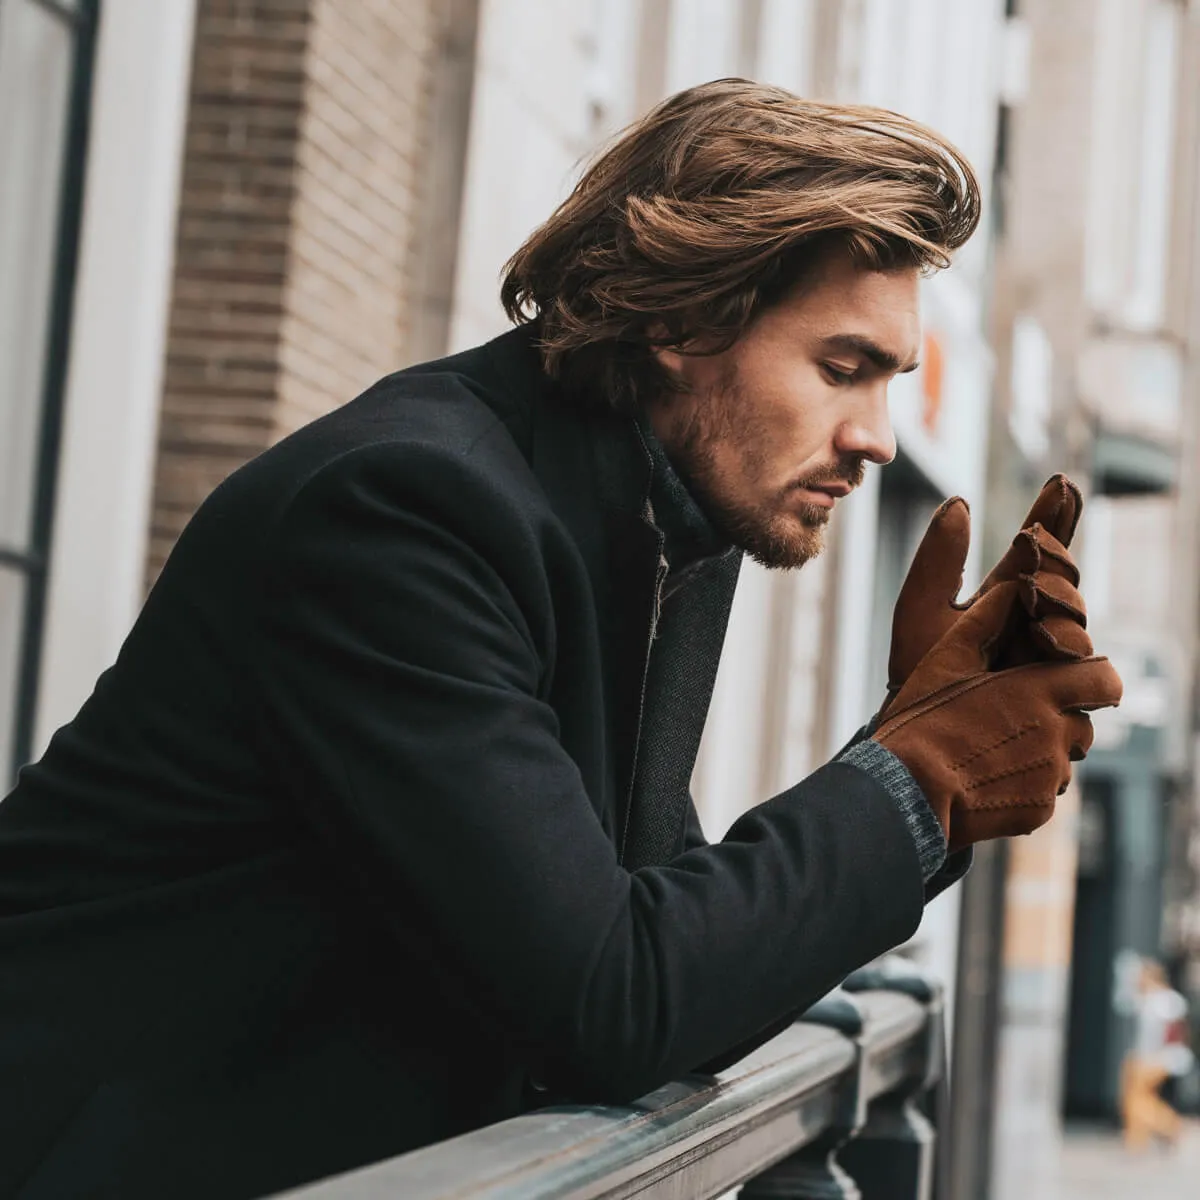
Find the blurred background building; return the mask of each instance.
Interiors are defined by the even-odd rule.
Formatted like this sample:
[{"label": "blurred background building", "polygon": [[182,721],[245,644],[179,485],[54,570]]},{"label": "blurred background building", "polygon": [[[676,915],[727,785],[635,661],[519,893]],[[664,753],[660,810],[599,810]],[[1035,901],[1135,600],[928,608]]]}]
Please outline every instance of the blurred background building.
[{"label": "blurred background building", "polygon": [[1096,716],[1097,744],[1082,769],[1074,821],[1058,821],[1041,836],[1008,846],[999,999],[1000,1029],[996,1156],[1009,1155],[997,1196],[1042,1196],[1055,1140],[1046,1136],[1056,1101],[1072,1116],[1109,1117],[1116,1112],[1121,1061],[1130,1043],[1138,954],[1166,959],[1196,999],[1196,677],[1198,512],[1197,353],[1200,328],[1197,184],[1200,168],[1200,35],[1196,6],[1165,0],[1022,0],[1009,23],[1022,44],[1022,77],[1001,109],[994,216],[996,233],[991,338],[997,357],[990,462],[996,529],[1013,524],[1033,480],[1055,467],[1087,482],[1088,500],[1079,546],[1094,638],[1115,659],[1127,686],[1121,710]]},{"label": "blurred background building", "polygon": [[900,457],[845,504],[826,555],[794,575],[744,569],[694,786],[709,837],[719,837],[740,813],[821,764],[871,715],[883,692],[892,601],[931,509],[949,493],[970,499],[976,532],[967,585],[1003,551],[1044,477],[1061,468],[1084,485],[1088,505],[1079,547],[1096,640],[1117,659],[1128,689],[1123,708],[1097,720],[1097,745],[1051,826],[1016,844],[982,846],[970,878],[935,901],[907,953],[945,981],[953,1023],[954,1197],[1053,1197],[1064,1115],[1114,1118],[1121,1059],[1130,1041],[1131,956],[1158,955],[1200,1008],[1200,695],[1196,672],[1200,606],[1200,5],[1176,0],[323,0],[0,0],[0,545],[0,775],[11,776],[75,710],[114,655],[179,531],[203,498],[239,463],[397,367],[474,344],[504,328],[496,287],[503,261],[568,192],[589,152],[662,97],[704,79],[743,74],[810,96],[885,105],[929,123],[955,140],[976,166],[988,198],[983,226],[951,270],[926,281],[923,368],[892,385]]}]

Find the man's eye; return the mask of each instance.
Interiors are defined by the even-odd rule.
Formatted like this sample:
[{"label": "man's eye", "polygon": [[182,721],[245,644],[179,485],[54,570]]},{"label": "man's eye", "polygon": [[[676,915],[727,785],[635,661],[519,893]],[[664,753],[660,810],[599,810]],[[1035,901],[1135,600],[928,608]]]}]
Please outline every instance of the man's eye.
[{"label": "man's eye", "polygon": [[854,380],[854,372],[850,372],[839,369],[830,364],[826,363],[821,366],[829,381],[838,386],[845,386],[851,384]]}]

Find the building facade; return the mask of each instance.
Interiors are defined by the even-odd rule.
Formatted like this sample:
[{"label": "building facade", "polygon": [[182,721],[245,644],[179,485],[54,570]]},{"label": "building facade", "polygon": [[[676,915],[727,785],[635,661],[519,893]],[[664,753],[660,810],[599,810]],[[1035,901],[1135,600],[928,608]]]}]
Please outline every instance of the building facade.
[{"label": "building facade", "polygon": [[1012,6],[1014,27],[1027,47],[1025,83],[1006,110],[992,334],[998,362],[991,479],[995,504],[1017,512],[1017,494],[1054,468],[1065,468],[1084,484],[1088,500],[1078,548],[1092,633],[1120,669],[1127,690],[1121,708],[1095,717],[1096,743],[1069,798],[1071,817],[1010,848],[1003,887],[1004,931],[994,983],[999,993],[993,1196],[1046,1196],[1061,1133],[1061,1115],[1115,1118],[1121,1061],[1132,1040],[1132,987],[1138,955],[1164,959],[1196,1001],[1196,674],[1198,502],[1197,379],[1197,182],[1200,165],[1200,17],[1195,4],[1170,0],[1022,0]]}]

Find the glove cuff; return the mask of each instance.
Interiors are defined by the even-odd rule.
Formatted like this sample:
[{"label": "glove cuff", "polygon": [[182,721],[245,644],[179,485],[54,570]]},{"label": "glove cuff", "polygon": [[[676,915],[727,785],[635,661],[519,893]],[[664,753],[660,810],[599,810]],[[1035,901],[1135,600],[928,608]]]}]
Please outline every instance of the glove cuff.
[{"label": "glove cuff", "polygon": [[872,740],[868,739],[856,743],[843,752],[836,760],[855,766],[868,774],[884,787],[900,810],[914,839],[924,881],[928,882],[944,864],[947,852],[947,841],[941,825],[921,789],[904,763],[887,748]]}]

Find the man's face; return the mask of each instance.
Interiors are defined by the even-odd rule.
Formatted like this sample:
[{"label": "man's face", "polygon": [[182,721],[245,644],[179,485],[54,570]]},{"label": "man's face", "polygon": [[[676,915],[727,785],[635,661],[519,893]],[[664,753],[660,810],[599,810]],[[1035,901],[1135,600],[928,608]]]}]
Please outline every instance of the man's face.
[{"label": "man's face", "polygon": [[917,269],[882,272],[858,269],[842,256],[828,260],[814,277],[760,317],[727,352],[708,356],[659,350],[660,362],[684,383],[686,390],[649,404],[646,415],[671,460],[716,527],[766,567],[798,567],[822,550],[824,530],[836,501],[862,482],[865,462],[884,464],[894,458],[896,446],[887,410],[887,387],[896,374],[916,367],[920,333]]}]

